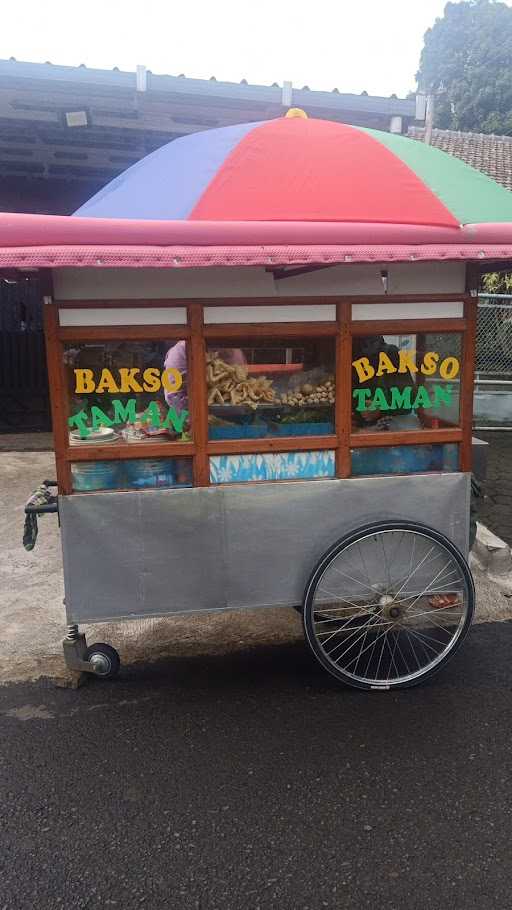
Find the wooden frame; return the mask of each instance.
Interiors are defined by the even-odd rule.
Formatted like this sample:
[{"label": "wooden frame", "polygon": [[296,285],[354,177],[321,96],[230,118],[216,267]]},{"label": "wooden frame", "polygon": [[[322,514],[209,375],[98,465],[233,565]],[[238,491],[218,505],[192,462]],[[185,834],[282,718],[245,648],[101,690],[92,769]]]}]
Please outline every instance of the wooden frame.
[{"label": "wooden frame", "polygon": [[[457,294],[353,296],[348,297],[238,298],[220,299],[72,300],[46,303],[44,309],[57,471],[60,493],[72,493],[71,466],[72,462],[183,456],[193,458],[194,486],[209,486],[209,456],[223,454],[283,452],[334,449],[336,454],[336,477],[349,477],[351,473],[351,448],[362,448],[405,445],[455,443],[460,445],[460,470],[471,471],[472,405],[477,300],[466,293]],[[296,338],[305,337],[335,338],[336,346],[336,378],[335,431],[334,435],[208,441],[208,411],[206,381],[206,348],[208,341],[216,339]],[[192,442],[157,442],[133,444],[70,446],[67,431],[67,389],[63,355],[65,344],[125,340],[141,341],[183,339],[188,341],[188,392],[190,403]],[[373,334],[409,334],[421,332],[462,333],[463,353],[459,426],[395,432],[352,432],[352,338]],[[64,327],[59,325],[59,308],[115,307],[187,307],[188,326],[165,325]],[[237,323],[203,325],[204,306],[274,305],[309,306],[313,304],[336,304],[336,320],[331,322]],[[369,320],[352,320],[352,304],[428,303],[445,301],[464,303],[464,317]]]}]

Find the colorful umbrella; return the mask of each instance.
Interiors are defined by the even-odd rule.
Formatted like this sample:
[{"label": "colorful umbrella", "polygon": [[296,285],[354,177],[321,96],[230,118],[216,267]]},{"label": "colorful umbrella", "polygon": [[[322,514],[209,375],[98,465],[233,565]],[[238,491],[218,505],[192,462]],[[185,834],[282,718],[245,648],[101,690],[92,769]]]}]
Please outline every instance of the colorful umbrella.
[{"label": "colorful umbrella", "polygon": [[481,173],[442,151],[399,135],[332,122],[298,116],[227,127],[191,134],[165,145],[122,173],[76,212],[78,216],[162,220],[338,222],[425,225],[449,227],[486,222],[512,222],[512,194]]}]

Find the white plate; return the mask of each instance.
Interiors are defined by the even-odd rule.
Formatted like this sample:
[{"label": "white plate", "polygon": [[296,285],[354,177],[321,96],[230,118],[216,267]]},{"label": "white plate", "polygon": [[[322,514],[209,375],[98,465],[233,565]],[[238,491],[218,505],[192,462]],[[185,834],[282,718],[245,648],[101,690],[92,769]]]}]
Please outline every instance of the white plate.
[{"label": "white plate", "polygon": [[91,430],[90,434],[85,437],[81,437],[79,431],[74,431],[70,433],[70,441],[71,445],[96,444],[102,444],[115,441],[119,439],[118,434],[108,427],[102,427],[96,430]]}]

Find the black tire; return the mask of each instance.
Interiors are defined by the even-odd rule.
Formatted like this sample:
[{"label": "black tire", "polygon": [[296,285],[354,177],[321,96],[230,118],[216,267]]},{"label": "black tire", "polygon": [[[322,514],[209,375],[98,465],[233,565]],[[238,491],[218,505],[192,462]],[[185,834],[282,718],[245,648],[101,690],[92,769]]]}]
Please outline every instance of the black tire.
[{"label": "black tire", "polygon": [[[441,669],[460,647],[470,628],[474,614],[475,598],[474,582],[466,560],[456,546],[443,533],[414,522],[389,521],[372,524],[358,529],[336,542],[323,556],[313,571],[305,590],[303,605],[303,622],[306,641],[322,667],[340,682],[356,688],[386,690],[411,687],[425,681]],[[389,581],[388,593],[381,593],[378,584],[373,584],[360,545],[376,547],[378,539],[386,551],[384,534],[413,535],[413,552],[416,539],[424,547],[432,546],[427,555],[436,549],[450,560],[446,565],[455,567],[449,571],[443,566],[434,578],[453,576],[444,586],[458,592],[449,596],[433,593],[444,589],[427,586],[423,592],[411,594],[403,598],[414,571],[404,580],[400,588],[393,592],[389,568],[384,560]],[[362,590],[350,594],[351,600],[341,593],[334,595],[330,589],[322,589],[338,599],[326,605],[325,593],[317,597],[323,578],[331,567],[330,580],[333,571],[360,585]],[[362,675],[356,673],[362,654],[371,647],[370,665],[378,640],[382,640],[381,653],[375,679]],[[339,565],[346,565],[342,558],[348,553],[348,560],[352,559],[357,545],[368,582],[357,581],[352,568],[349,575],[333,567],[340,556]],[[341,659],[346,653],[348,666],[355,664],[354,673],[340,666],[329,654],[345,646],[348,641],[350,646],[341,653]],[[419,667],[413,672],[399,673],[400,664],[410,669],[402,650],[405,641],[412,664],[412,651]],[[382,655],[387,644],[386,664],[396,669],[396,677],[379,677]],[[433,614],[438,618],[443,610],[449,627],[437,626],[433,618],[418,623],[418,618]],[[341,637],[341,644],[334,643],[329,652],[322,645],[320,635],[329,636],[323,639],[324,645],[337,636]],[[422,648],[427,658],[423,670],[417,656],[415,645]],[[395,550],[395,561],[403,566],[405,548]],[[434,638],[425,634],[425,623],[433,623]],[[418,602],[420,611],[427,605],[427,611],[407,613]],[[444,648],[434,658],[430,656],[436,645]],[[452,635],[450,642],[443,642],[441,632]],[[453,613],[460,613],[460,618],[454,627]],[[374,643],[363,648],[369,634]],[[418,565],[429,566],[425,556]],[[420,586],[417,575],[411,586]],[[359,595],[364,604],[353,603]],[[349,656],[357,650],[361,653],[356,658]],[[375,592],[363,594],[364,587]],[[432,602],[441,599],[441,608]],[[337,630],[331,623],[341,624]],[[352,586],[343,581],[345,589]],[[393,651],[389,641],[395,642]],[[410,620],[416,620],[416,624],[410,625]],[[323,624],[323,632],[317,629]],[[436,555],[430,562],[435,563]]]},{"label": "black tire", "polygon": [[95,643],[87,648],[84,657],[85,660],[95,665],[94,675],[104,679],[112,679],[117,676],[120,668],[120,658],[118,652],[111,646],[105,643]]}]

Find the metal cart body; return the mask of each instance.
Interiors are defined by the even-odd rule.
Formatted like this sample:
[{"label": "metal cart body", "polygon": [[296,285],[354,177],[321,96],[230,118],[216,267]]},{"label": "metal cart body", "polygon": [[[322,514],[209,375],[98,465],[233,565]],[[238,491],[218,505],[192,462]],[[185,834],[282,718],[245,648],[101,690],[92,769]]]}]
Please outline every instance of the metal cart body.
[{"label": "metal cart body", "polygon": [[[60,498],[59,507],[63,550],[67,619],[72,624],[241,608],[300,606],[310,572],[330,545],[356,528],[386,519],[421,521],[446,535],[462,552],[467,553],[470,491],[469,476],[463,473],[266,483],[180,490],[81,494]],[[408,554],[404,554],[404,572]]]}]

